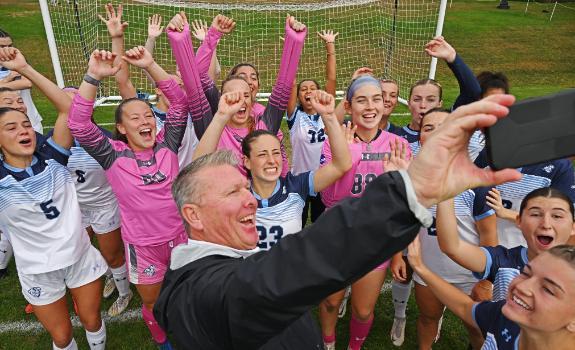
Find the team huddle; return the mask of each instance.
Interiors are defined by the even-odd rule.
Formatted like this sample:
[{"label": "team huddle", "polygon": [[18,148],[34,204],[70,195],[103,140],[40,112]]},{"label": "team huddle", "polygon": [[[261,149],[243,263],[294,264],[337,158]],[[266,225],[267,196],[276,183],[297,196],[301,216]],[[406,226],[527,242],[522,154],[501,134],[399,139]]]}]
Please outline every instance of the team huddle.
[{"label": "team huddle", "polygon": [[[307,26],[288,14],[277,80],[266,105],[255,102],[259,89],[259,71],[251,63],[238,63],[222,78],[216,49],[223,35],[233,35],[235,21],[221,14],[208,26],[200,21],[189,22],[184,12],[176,14],[164,28],[158,14],[148,19],[148,41],[142,46],[124,49],[124,34],[129,28],[122,20],[122,6],[107,5],[101,19],[110,34],[111,51],[93,50],[81,85],[62,89],[31,67],[6,32],[0,31],[0,279],[13,254],[23,295],[33,313],[52,337],[53,349],[77,349],[66,301],[68,288],[91,350],[106,348],[106,328],[100,314],[101,300],[118,291],[118,296],[107,312],[113,318],[126,310],[133,296],[129,283],[134,284],[142,301],[141,314],[159,349],[186,348],[223,349],[230,345],[194,331],[203,320],[195,318],[189,326],[174,321],[170,304],[181,299],[178,289],[185,278],[186,252],[223,251],[205,232],[207,222],[219,229],[256,230],[255,242],[239,239],[226,245],[235,249],[220,255],[256,260],[293,251],[295,238],[308,221],[312,223],[363,196],[382,174],[404,173],[453,112],[482,99],[493,101],[509,92],[509,83],[502,73],[481,72],[477,77],[443,36],[434,38],[423,48],[428,55],[445,61],[461,88],[453,106],[444,108],[441,84],[429,78],[412,84],[407,104],[412,118],[408,125],[397,126],[388,121],[398,102],[399,83],[366,67],[357,68],[340,103],[336,102],[336,43],[338,34],[326,29],[316,34],[325,45],[325,87],[320,86],[321,77],[296,77],[302,51],[308,32]],[[349,337],[348,350],[361,349],[374,322],[375,307],[390,269],[395,320],[388,330],[395,347],[404,343],[408,301],[413,288],[418,309],[417,338],[420,349],[431,349],[439,337],[446,306],[464,323],[472,349],[526,349],[567,347],[575,332],[575,271],[574,224],[575,181],[572,160],[562,159],[518,168],[522,179],[493,186],[468,189],[427,209],[432,222],[419,224],[418,236],[408,249],[393,252],[392,257],[319,299],[320,345],[326,350],[335,350],[337,322],[351,302]],[[222,196],[247,208],[233,223],[223,222],[227,201],[206,211],[211,202],[199,186],[187,182],[208,162],[235,166],[243,181]],[[101,80],[113,77],[123,98],[115,112],[113,133],[97,125],[93,118],[94,104]],[[54,128],[44,134],[40,118],[28,95],[34,84],[53,105],[58,114]],[[303,348],[284,339],[283,329],[258,340],[237,339],[232,348]],[[483,131],[471,130],[465,155],[480,169],[488,169]],[[169,73],[154,61],[154,43],[165,32],[178,70]],[[142,70],[155,87],[155,103],[130,80],[129,64]],[[291,160],[280,127],[285,116],[289,132]],[[195,51],[191,35],[202,41]],[[255,216],[249,209],[254,198]],[[313,236],[313,229],[300,235]],[[310,277],[302,270],[302,281]],[[98,249],[91,242],[95,235]],[[242,197],[247,188],[249,199]]]}]

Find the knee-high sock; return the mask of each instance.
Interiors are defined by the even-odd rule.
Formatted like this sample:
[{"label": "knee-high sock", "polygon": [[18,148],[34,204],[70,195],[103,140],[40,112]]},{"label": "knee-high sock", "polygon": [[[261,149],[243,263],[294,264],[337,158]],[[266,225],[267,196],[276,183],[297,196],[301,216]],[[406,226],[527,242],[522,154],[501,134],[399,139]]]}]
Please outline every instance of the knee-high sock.
[{"label": "knee-high sock", "polygon": [[120,296],[124,296],[128,294],[130,290],[129,282],[127,276],[127,270],[125,262],[120,267],[114,268],[110,267],[114,280],[114,282],[117,288],[118,292]]},{"label": "knee-high sock", "polygon": [[106,328],[103,320],[102,319],[100,329],[95,332],[91,332],[87,330],[85,330],[88,343],[91,350],[105,350],[106,342]]},{"label": "knee-high sock", "polygon": [[393,281],[392,284],[392,295],[395,313],[395,318],[406,318],[406,311],[407,305],[410,295],[413,283],[411,281],[407,284],[403,284],[399,282]]},{"label": "knee-high sock", "polygon": [[165,342],[167,338],[165,333],[158,324],[155,319],[153,313],[149,310],[142,304],[142,315],[145,322],[153,338],[156,343],[161,344]]},{"label": "knee-high sock", "polygon": [[78,347],[76,342],[74,338],[72,338],[72,340],[66,347],[62,348],[57,347],[53,342],[53,350],[78,350]]},{"label": "knee-high sock", "polygon": [[359,320],[352,314],[350,322],[350,334],[349,349],[354,350],[359,350],[363,344],[368,335],[370,330],[373,323],[373,314],[367,322],[363,322]]}]

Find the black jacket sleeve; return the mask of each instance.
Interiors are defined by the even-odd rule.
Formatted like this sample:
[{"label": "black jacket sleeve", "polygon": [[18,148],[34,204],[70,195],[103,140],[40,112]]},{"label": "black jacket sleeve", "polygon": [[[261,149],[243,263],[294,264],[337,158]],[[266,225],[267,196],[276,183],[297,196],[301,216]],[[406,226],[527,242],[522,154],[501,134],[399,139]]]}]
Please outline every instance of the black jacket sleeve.
[{"label": "black jacket sleeve", "polygon": [[371,183],[362,198],[348,199],[327,211],[312,225],[297,234],[285,237],[269,251],[253,255],[240,264],[233,276],[225,296],[226,308],[229,312],[229,329],[235,349],[257,349],[279,333],[329,295],[344,288],[405,248],[414,239],[421,225],[409,208],[404,183],[399,173],[393,172],[379,177]]}]

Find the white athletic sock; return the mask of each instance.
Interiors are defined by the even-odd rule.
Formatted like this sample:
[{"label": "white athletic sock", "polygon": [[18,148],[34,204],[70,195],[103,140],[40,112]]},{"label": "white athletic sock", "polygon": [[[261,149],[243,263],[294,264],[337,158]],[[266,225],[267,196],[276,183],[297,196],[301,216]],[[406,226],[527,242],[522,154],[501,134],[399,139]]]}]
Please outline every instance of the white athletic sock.
[{"label": "white athletic sock", "polygon": [[410,295],[413,283],[411,281],[407,284],[403,284],[394,280],[392,283],[392,296],[394,307],[395,312],[394,313],[396,318],[406,318],[406,311],[407,305]]},{"label": "white athletic sock", "polygon": [[87,340],[91,350],[103,350],[105,349],[106,341],[106,329],[103,319],[99,330],[95,332],[91,332],[87,330],[85,330]]},{"label": "white athletic sock", "polygon": [[8,265],[12,256],[13,252],[12,247],[10,243],[7,239],[4,234],[0,234],[0,269],[5,269]]},{"label": "white athletic sock", "polygon": [[57,347],[53,342],[53,350],[78,350],[78,347],[76,342],[74,338],[72,340],[66,347],[62,348]]},{"label": "white athletic sock", "polygon": [[114,268],[110,267],[114,280],[116,286],[120,296],[124,296],[128,294],[130,290],[129,282],[127,276],[127,271],[126,264],[122,264],[120,267]]}]

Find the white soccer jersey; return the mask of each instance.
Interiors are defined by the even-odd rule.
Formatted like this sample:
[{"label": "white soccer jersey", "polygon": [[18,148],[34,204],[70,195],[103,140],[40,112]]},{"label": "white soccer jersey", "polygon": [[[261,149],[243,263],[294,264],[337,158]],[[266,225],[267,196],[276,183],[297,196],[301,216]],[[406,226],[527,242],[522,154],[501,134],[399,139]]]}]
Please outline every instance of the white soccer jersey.
[{"label": "white soccer jersey", "polygon": [[289,171],[286,177],[278,179],[276,187],[270,198],[264,199],[253,193],[258,202],[258,206],[256,216],[256,226],[259,236],[258,247],[263,250],[268,250],[282,238],[287,235],[299,232],[302,228],[302,213],[308,195],[316,196],[313,187],[313,172],[308,172],[297,175],[292,175]]},{"label": "white soccer jersey", "polygon": [[318,114],[313,115],[309,115],[302,110],[299,105],[288,119],[288,125],[290,132],[290,140],[292,147],[292,165],[291,172],[295,175],[305,172],[319,169],[322,148],[324,142],[327,138],[323,121]]},{"label": "white soccer jersey", "polygon": [[[421,228],[419,235],[421,243],[422,258],[425,264],[434,272],[450,283],[464,283],[477,281],[472,272],[459,265],[442,252],[438,243],[435,222],[436,208],[434,205],[430,210],[434,217],[433,225],[429,228]],[[488,188],[479,188],[474,190],[468,190],[460,194],[454,198],[455,215],[456,215],[459,237],[463,240],[474,245],[479,245],[479,235],[476,229],[475,222],[496,213],[486,205],[485,198]]]},{"label": "white soccer jersey", "polygon": [[70,149],[71,153],[68,163],[68,167],[75,185],[79,204],[82,210],[96,210],[112,207],[118,202],[106,177],[104,170],[97,161],[93,158],[75,141],[75,145]]},{"label": "white soccer jersey", "polygon": [[50,145],[51,138],[42,149],[43,154],[36,153],[34,160],[29,168],[22,170],[13,168],[4,163],[0,168],[0,230],[7,235],[13,247],[18,271],[27,274],[37,274],[56,270],[75,264],[90,246],[89,238],[81,224],[81,215],[73,180],[68,170],[62,163],[65,163],[67,156],[55,154],[64,151],[56,145]]},{"label": "white soccer jersey", "polygon": [[[182,169],[186,166],[192,162],[193,153],[199,142],[194,129],[193,123],[190,116],[188,117],[186,128],[180,147],[178,150],[178,160],[180,169]],[[153,105],[152,109],[154,113],[156,121],[157,131],[158,135],[161,135],[160,132],[163,128],[165,120],[166,113],[161,111],[154,106]]]}]

